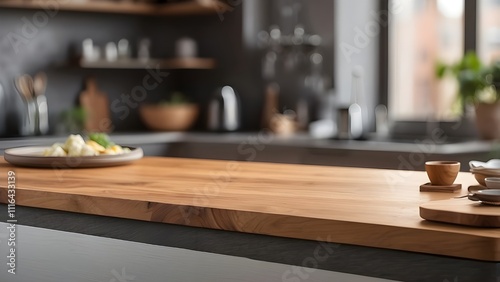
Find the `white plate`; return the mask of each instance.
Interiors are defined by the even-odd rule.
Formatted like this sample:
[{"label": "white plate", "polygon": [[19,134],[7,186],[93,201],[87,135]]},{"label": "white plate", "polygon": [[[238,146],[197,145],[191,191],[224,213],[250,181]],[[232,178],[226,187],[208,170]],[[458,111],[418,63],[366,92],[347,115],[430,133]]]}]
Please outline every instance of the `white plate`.
[{"label": "white plate", "polygon": [[500,159],[492,159],[487,162],[475,161],[470,161],[469,164],[470,168],[473,169],[479,170],[481,169],[485,169],[500,170]]},{"label": "white plate", "polygon": [[483,203],[491,205],[500,205],[500,189],[488,189],[486,190],[480,190],[472,194],[468,195],[468,198],[473,201],[480,201]]},{"label": "white plate", "polygon": [[61,157],[43,156],[42,154],[44,150],[51,147],[31,146],[29,147],[23,147],[7,149],[5,150],[4,155],[5,160],[13,165],[29,167],[55,168],[59,169],[70,168],[104,167],[124,165],[143,157],[143,150],[140,148],[135,148],[129,147],[132,151],[124,154],[112,155],[86,156],[84,157]]}]

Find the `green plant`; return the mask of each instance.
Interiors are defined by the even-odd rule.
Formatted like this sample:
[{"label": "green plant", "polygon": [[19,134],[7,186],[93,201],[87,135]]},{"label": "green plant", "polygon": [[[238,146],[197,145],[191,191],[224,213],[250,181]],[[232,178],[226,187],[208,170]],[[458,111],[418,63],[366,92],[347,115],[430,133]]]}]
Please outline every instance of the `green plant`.
[{"label": "green plant", "polygon": [[183,93],[179,92],[173,92],[169,100],[165,100],[160,103],[162,105],[179,105],[190,104],[190,102],[189,100]]},{"label": "green plant", "polygon": [[447,74],[455,77],[458,83],[459,87],[458,99],[461,105],[468,104],[473,104],[481,102],[483,94],[482,91],[489,85],[486,79],[488,71],[483,66],[480,60],[474,52],[467,52],[461,60],[454,64],[448,65],[442,62],[438,62],[436,69],[436,76],[439,78],[444,78]]},{"label": "green plant", "polygon": [[60,116],[60,120],[62,124],[64,132],[82,132],[84,128],[85,121],[88,115],[84,108],[80,106],[78,106],[73,108],[62,112]]},{"label": "green plant", "polygon": [[486,83],[491,86],[496,93],[497,100],[500,100],[500,61],[495,61],[497,62],[492,63],[492,65],[487,68],[485,72]]}]

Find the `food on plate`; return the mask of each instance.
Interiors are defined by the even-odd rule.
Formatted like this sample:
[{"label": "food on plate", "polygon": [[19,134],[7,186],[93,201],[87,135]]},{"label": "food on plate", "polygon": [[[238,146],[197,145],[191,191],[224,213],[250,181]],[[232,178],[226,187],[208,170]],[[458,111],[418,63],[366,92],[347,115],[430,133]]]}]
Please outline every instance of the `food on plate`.
[{"label": "food on plate", "polygon": [[130,148],[125,148],[112,142],[107,134],[101,133],[93,133],[89,135],[89,139],[85,140],[81,135],[70,135],[64,143],[56,143],[54,144],[43,152],[43,156],[50,156],[63,157],[67,156],[72,157],[93,156],[104,155],[113,155],[122,154],[130,152]]}]

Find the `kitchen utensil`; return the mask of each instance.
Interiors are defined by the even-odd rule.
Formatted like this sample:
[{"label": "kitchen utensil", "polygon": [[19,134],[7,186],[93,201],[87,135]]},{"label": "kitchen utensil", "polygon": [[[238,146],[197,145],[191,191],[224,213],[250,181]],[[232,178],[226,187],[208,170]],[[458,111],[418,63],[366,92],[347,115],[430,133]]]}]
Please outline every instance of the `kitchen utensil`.
[{"label": "kitchen utensil", "polygon": [[48,134],[49,129],[49,125],[48,108],[47,99],[45,95],[47,83],[47,76],[44,72],[40,72],[35,75],[33,84],[34,92],[35,98],[34,96],[36,107],[36,130],[37,134],[43,135]]},{"label": "kitchen utensil", "polygon": [[16,78],[14,83],[16,88],[24,103],[26,111],[23,117],[22,127],[20,131],[21,131],[21,135],[34,135],[36,132],[36,119],[35,121],[36,114],[36,107],[35,103],[33,99],[33,81],[30,76],[26,75],[21,76]]},{"label": "kitchen utensil", "polygon": [[455,199],[467,198],[468,197],[472,195],[473,194],[468,194],[459,196],[452,197]]},{"label": "kitchen utensil", "polygon": [[447,186],[453,184],[457,176],[460,169],[460,162],[454,161],[429,161],[425,163],[425,168],[432,185],[443,186]]},{"label": "kitchen utensil", "polygon": [[338,109],[337,118],[337,127],[338,125],[337,135],[338,139],[357,139],[361,138],[363,133],[362,114],[362,108],[357,104],[355,103],[346,108],[344,107]]},{"label": "kitchen utensil", "polygon": [[33,99],[34,95],[33,82],[33,78],[32,80],[31,76],[25,74],[19,77],[16,82],[16,86],[24,97],[25,101],[29,101]]},{"label": "kitchen utensil", "polygon": [[81,106],[83,107],[86,113],[85,129],[89,132],[110,132],[112,128],[112,123],[110,118],[109,103],[108,99],[105,93],[101,92],[98,88],[97,84],[94,78],[88,78],[86,82],[86,89],[81,93],[79,98]]},{"label": "kitchen utensil", "polygon": [[274,114],[278,112],[279,95],[279,91],[280,89],[278,84],[276,83],[270,83],[266,88],[265,99],[262,118],[262,128],[269,128],[271,119],[272,118]]},{"label": "kitchen utensil", "polygon": [[229,86],[224,86],[224,87],[217,89],[214,96],[209,104],[208,115],[208,129],[216,131],[233,131],[237,130],[240,126],[240,105],[239,98],[237,94],[233,88]]},{"label": "kitchen utensil", "polygon": [[351,98],[352,104],[347,107],[343,107],[338,109],[337,121],[338,129],[338,139],[359,139],[363,137],[364,131],[364,120],[365,112],[362,107],[363,103],[363,92],[362,67],[355,67],[352,72],[352,81]]},{"label": "kitchen utensil", "polygon": [[500,208],[495,206],[489,206],[463,198],[464,199],[454,199],[431,201],[427,203],[420,205],[420,216],[427,220],[450,223],[470,226],[483,227],[500,227]]}]

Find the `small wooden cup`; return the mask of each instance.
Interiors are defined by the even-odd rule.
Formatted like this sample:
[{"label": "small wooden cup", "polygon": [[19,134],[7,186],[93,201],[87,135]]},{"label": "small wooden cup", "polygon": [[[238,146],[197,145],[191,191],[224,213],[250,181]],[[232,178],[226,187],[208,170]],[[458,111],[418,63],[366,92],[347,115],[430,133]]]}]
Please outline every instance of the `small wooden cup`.
[{"label": "small wooden cup", "polygon": [[425,168],[432,185],[443,186],[447,186],[453,184],[460,170],[460,162],[456,161],[429,161],[425,163]]}]

